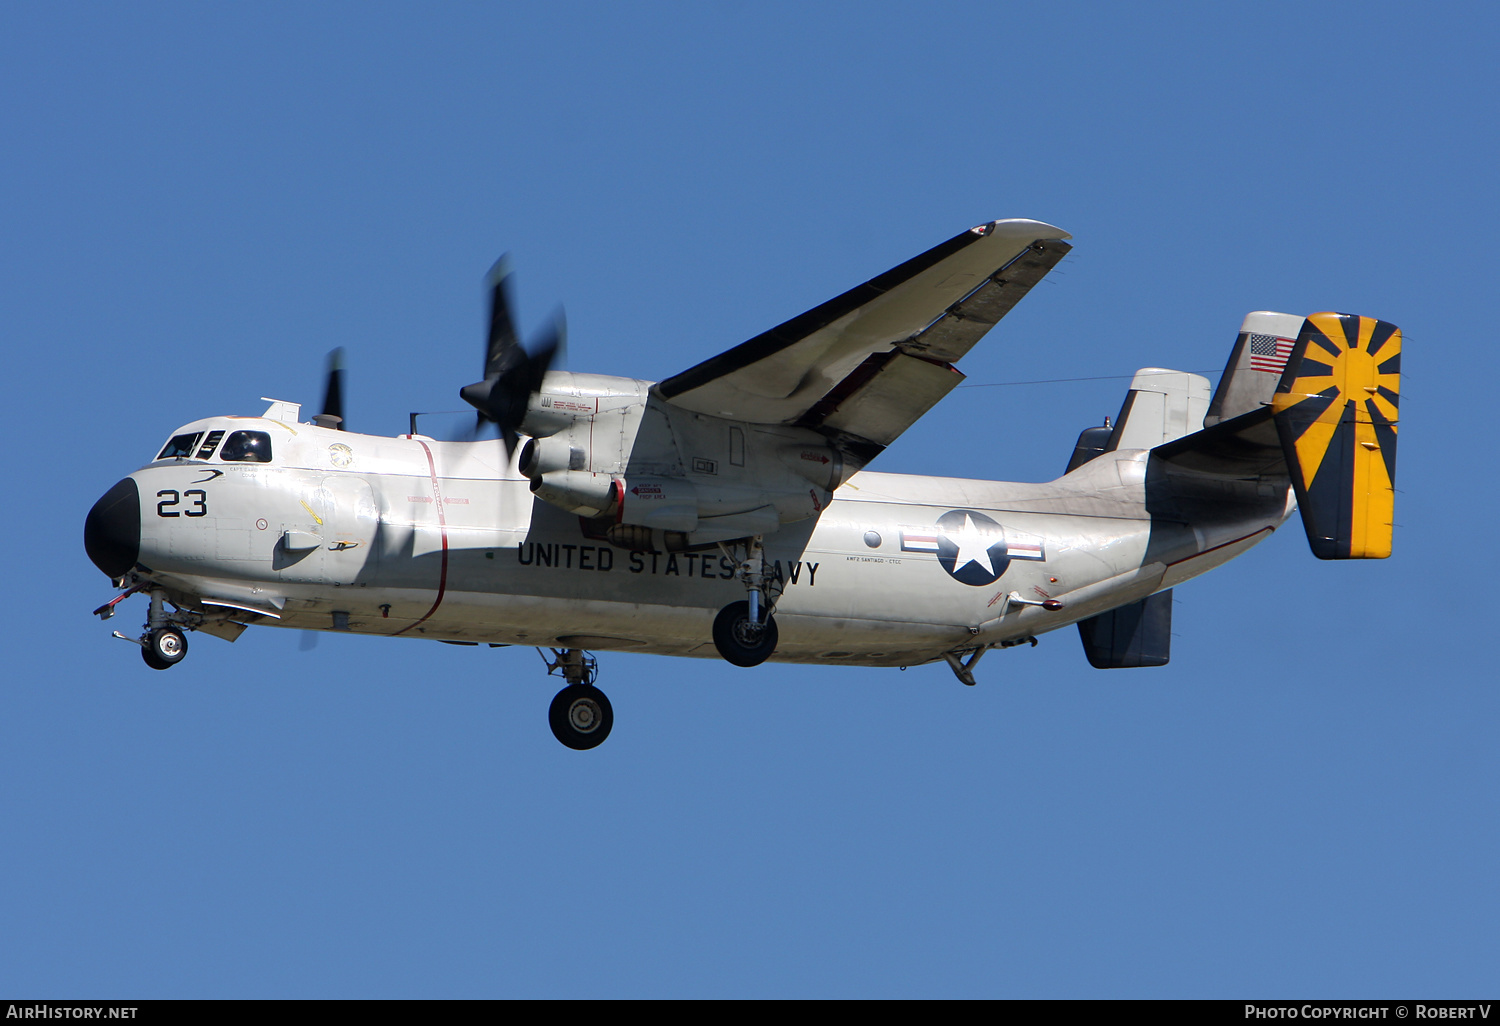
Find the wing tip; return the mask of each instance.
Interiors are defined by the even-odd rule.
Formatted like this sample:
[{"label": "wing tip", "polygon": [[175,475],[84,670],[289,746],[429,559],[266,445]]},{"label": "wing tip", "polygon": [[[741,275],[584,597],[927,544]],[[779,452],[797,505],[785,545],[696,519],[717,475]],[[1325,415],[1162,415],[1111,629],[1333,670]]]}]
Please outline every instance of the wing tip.
[{"label": "wing tip", "polygon": [[1024,238],[1028,241],[1038,239],[1051,239],[1070,240],[1072,236],[1062,229],[1048,223],[1026,218],[1001,219],[978,225],[969,230],[973,233],[986,236],[998,233],[1008,238]]}]

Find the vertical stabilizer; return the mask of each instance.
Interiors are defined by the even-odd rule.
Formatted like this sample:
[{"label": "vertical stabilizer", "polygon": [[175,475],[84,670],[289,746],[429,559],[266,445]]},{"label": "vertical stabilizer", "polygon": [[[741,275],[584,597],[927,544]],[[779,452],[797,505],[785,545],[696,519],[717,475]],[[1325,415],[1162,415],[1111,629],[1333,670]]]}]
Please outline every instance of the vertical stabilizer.
[{"label": "vertical stabilizer", "polygon": [[1211,426],[1270,404],[1303,323],[1303,316],[1256,310],[1246,316],[1204,420],[1204,426]]},{"label": "vertical stabilizer", "polygon": [[1135,668],[1161,666],[1169,663],[1172,619],[1172,589],[1167,589],[1134,603],[1107,611],[1077,624],[1087,659],[1094,668]]},{"label": "vertical stabilizer", "polygon": [[1384,558],[1391,554],[1402,335],[1396,326],[1373,318],[1334,313],[1316,313],[1306,319],[1271,405],[1311,549],[1321,559]]},{"label": "vertical stabilizer", "polygon": [[1136,372],[1106,450],[1149,449],[1200,430],[1209,402],[1209,383],[1207,378],[1192,373],[1156,368],[1144,368]]}]

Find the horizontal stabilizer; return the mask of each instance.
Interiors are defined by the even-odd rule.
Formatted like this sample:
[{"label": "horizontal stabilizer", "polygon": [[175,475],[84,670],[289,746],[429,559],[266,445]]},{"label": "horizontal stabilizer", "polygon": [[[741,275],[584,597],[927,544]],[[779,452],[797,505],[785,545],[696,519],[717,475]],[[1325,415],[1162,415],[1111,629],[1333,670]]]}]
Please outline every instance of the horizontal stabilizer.
[{"label": "horizontal stabilizer", "polygon": [[1077,623],[1086,656],[1093,667],[1102,669],[1151,667],[1166,665],[1170,657],[1172,606],[1172,590],[1168,589],[1131,604],[1113,609]]},{"label": "horizontal stabilizer", "polygon": [[1258,409],[1157,447],[1152,450],[1152,457],[1172,465],[1175,469],[1246,480],[1286,475],[1286,462],[1269,406]]},{"label": "horizontal stabilizer", "polygon": [[1322,559],[1385,558],[1392,550],[1395,470],[1402,335],[1396,326],[1373,318],[1334,313],[1316,313],[1306,319],[1273,400],[1274,417],[1311,548]]}]

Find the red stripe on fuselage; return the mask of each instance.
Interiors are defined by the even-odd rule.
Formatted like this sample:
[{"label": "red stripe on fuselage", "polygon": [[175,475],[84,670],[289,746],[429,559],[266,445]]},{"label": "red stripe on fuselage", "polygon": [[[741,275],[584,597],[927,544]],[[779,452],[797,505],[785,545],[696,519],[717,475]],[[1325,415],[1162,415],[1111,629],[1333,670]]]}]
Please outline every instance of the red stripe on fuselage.
[{"label": "red stripe on fuselage", "polygon": [[424,451],[429,467],[430,479],[433,492],[432,502],[437,514],[440,528],[441,546],[440,577],[436,597],[430,609],[419,619],[390,636],[397,636],[420,625],[427,620],[437,611],[443,600],[446,588],[446,579],[448,570],[449,550],[443,499],[433,457],[429,448],[423,441],[417,441]]},{"label": "red stripe on fuselage", "polygon": [[1246,541],[1266,532],[1274,532],[1275,527],[1267,526],[1244,536],[1217,545],[1203,551],[1166,564],[1168,568],[1211,553],[1223,548]]}]

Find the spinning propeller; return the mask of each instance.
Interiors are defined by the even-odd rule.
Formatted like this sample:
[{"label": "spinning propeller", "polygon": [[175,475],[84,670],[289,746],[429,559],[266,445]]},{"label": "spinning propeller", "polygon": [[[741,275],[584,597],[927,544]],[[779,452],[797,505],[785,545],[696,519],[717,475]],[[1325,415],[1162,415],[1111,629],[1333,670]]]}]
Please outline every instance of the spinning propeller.
[{"label": "spinning propeller", "polygon": [[[313,417],[313,422],[321,427],[344,430],[343,415],[343,347],[337,347],[328,353],[328,367],[322,412]],[[299,652],[309,652],[317,646],[318,631],[303,630],[299,642]]]},{"label": "spinning propeller", "polygon": [[313,422],[322,427],[344,430],[343,415],[343,350],[340,346],[329,353],[327,378],[322,412],[313,418]]},{"label": "spinning propeller", "polygon": [[565,322],[560,309],[551,322],[534,341],[530,352],[521,345],[516,334],[509,288],[511,273],[507,256],[502,256],[489,271],[485,279],[490,291],[490,319],[483,380],[460,389],[460,396],[478,411],[473,435],[477,436],[487,423],[496,424],[509,452],[513,454],[518,441],[518,430],[526,415],[529,398],[541,388],[543,377],[562,349],[565,335]]}]

